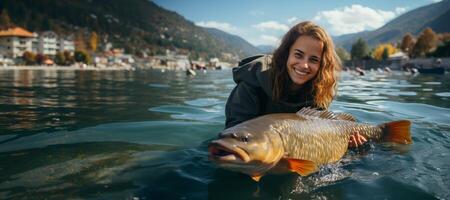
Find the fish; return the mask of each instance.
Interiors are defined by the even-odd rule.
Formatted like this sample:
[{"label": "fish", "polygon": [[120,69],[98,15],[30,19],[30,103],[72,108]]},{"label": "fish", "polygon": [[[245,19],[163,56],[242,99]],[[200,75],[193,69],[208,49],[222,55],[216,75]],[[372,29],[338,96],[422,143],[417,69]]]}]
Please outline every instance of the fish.
[{"label": "fish", "polygon": [[407,120],[393,121],[376,125],[358,122],[353,116],[347,113],[337,113],[327,110],[319,110],[309,107],[305,107],[295,113],[280,113],[264,115],[244,122],[220,132],[217,139],[211,141],[208,145],[208,158],[219,167],[228,170],[247,174],[254,180],[258,182],[264,174],[293,172],[303,176],[307,176],[318,171],[321,165],[338,162],[348,150],[350,136],[356,132],[368,139],[377,142],[390,142],[407,145],[412,143],[410,130],[411,122]]}]

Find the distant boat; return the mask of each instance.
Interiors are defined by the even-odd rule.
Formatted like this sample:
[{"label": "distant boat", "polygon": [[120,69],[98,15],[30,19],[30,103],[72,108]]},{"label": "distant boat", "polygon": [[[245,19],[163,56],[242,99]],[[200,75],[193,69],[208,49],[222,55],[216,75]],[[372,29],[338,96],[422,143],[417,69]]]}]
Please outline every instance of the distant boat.
[{"label": "distant boat", "polygon": [[426,74],[444,74],[445,72],[445,68],[443,67],[436,67],[432,68],[418,68],[419,73]]}]

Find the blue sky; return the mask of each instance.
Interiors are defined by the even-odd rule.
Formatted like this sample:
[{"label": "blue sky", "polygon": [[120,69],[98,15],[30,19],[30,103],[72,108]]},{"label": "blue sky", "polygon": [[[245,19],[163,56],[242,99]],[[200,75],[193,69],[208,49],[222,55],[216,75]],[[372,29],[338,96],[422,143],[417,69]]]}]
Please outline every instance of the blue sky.
[{"label": "blue sky", "polygon": [[291,26],[300,21],[309,20],[316,22],[327,30],[331,35],[335,36],[363,31],[376,29],[398,16],[413,9],[439,1],[440,0],[375,0],[359,1],[349,0],[333,1],[329,0],[325,1],[275,0],[152,0],[157,4],[166,9],[176,12],[191,21],[200,26],[217,28],[226,32],[240,36],[254,45],[272,45],[276,46],[282,36]]}]

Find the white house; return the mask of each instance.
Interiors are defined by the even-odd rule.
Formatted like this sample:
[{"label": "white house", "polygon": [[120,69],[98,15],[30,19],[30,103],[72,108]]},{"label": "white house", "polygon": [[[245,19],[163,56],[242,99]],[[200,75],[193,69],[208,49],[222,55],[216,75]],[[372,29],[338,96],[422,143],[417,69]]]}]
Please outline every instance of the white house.
[{"label": "white house", "polygon": [[32,52],[32,40],[34,37],[32,33],[24,29],[19,27],[14,27],[16,28],[8,28],[10,29],[0,31],[0,54],[6,57],[14,58],[22,56],[24,52],[28,51]]},{"label": "white house", "polygon": [[56,55],[57,51],[59,50],[58,47],[58,36],[52,31],[45,31],[40,34],[38,40],[38,53],[46,55]]},{"label": "white house", "polygon": [[75,50],[75,44],[73,38],[71,37],[63,38],[65,37],[60,37],[58,40],[57,47],[58,45],[58,50],[61,52],[67,51],[70,52],[74,52]]}]

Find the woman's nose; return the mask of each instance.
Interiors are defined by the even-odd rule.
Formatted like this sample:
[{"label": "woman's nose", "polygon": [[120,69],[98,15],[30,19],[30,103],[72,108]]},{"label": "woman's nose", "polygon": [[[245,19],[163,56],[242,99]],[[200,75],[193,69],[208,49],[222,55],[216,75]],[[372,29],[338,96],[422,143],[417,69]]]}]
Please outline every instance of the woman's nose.
[{"label": "woman's nose", "polygon": [[303,59],[299,59],[299,63],[300,67],[304,68],[308,68],[308,66],[309,68],[308,63],[306,58],[301,58]]}]

